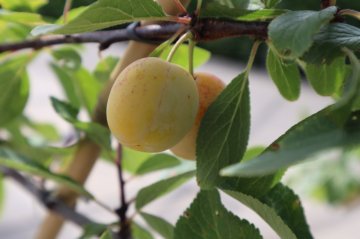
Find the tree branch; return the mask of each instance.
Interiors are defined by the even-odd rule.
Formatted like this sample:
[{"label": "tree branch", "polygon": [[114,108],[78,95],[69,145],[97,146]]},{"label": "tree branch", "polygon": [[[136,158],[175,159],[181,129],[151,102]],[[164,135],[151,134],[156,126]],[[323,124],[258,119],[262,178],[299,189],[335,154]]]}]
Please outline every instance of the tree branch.
[{"label": "tree branch", "polygon": [[[180,29],[184,25],[177,23],[166,23],[162,24],[155,24],[143,26],[139,26],[132,29],[125,29],[102,31],[93,32],[81,34],[47,36],[43,37],[16,43],[0,44],[0,53],[8,51],[15,51],[23,49],[40,49],[45,47],[63,44],[86,43],[99,43],[100,50],[103,50],[107,48],[111,45],[118,42],[132,40],[150,43],[159,43],[168,39]],[[215,40],[228,37],[244,36],[245,35],[263,39],[267,37],[267,30],[268,22],[248,22],[214,19],[199,19],[195,25],[190,29],[193,33],[196,41],[206,41]]]},{"label": "tree branch", "polygon": [[94,224],[94,222],[85,216],[76,212],[73,208],[71,208],[65,204],[61,201],[52,196],[50,192],[40,189],[40,187],[35,184],[31,179],[26,177],[14,170],[4,167],[0,167],[0,172],[7,176],[15,181],[31,194],[45,207],[50,210],[59,214],[66,219],[80,226],[80,227],[84,227],[85,225]]}]

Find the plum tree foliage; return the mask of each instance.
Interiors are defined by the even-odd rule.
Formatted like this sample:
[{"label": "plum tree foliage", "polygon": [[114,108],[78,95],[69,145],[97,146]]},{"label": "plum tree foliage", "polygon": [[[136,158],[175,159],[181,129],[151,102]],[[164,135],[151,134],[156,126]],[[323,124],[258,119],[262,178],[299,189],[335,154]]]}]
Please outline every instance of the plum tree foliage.
[{"label": "plum tree foliage", "polygon": [[[280,180],[288,168],[329,149],[355,152],[360,143],[360,64],[358,53],[360,49],[359,6],[334,0],[320,0],[315,9],[308,9],[306,1],[297,2],[288,0],[116,0],[98,0],[78,8],[69,0],[64,1],[63,16],[55,20],[43,12],[53,6],[48,0],[26,1],[1,0],[0,17],[0,88],[2,92],[0,99],[0,201],[6,206],[6,198],[2,189],[4,178],[12,178],[51,211],[38,230],[37,238],[56,238],[64,219],[76,223],[83,231],[82,238],[97,236],[103,238],[142,239],[153,238],[155,234],[167,239],[211,239],[266,238],[255,225],[228,210],[222,203],[222,195],[226,194],[253,210],[283,239],[313,239],[299,197]],[[265,147],[253,149],[248,143],[251,123],[249,77],[260,46],[267,49],[266,70],[283,98],[292,102],[298,99],[305,80],[320,95],[334,98],[334,103],[302,120]],[[57,78],[65,99],[49,98],[56,113],[72,126],[71,146],[54,122],[43,123],[27,115],[26,110],[30,90],[28,66],[40,53],[49,54],[48,66]],[[242,37],[247,37],[253,45],[245,68],[226,86],[212,72],[194,73],[194,69],[209,60],[210,52],[199,47],[201,42],[217,42],[224,38],[240,41]],[[120,178],[114,178],[114,195],[120,190],[121,206],[113,209],[103,204],[83,185],[98,157],[114,163]],[[192,202],[174,224],[159,216],[147,213],[145,206],[176,189],[194,177],[200,190]],[[78,46],[87,43],[98,43],[100,52],[119,41],[130,41],[124,54],[120,56],[101,57],[94,69],[85,68],[82,52],[89,48]],[[99,204],[119,218],[117,223],[100,222],[90,216],[86,217],[74,207],[80,195]],[[158,171],[164,172],[159,180],[141,188],[131,201],[127,196],[128,178],[141,177]],[[128,209],[132,205],[136,213],[129,216]],[[193,165],[183,158],[196,160]],[[47,184],[48,179],[58,185]]]}]

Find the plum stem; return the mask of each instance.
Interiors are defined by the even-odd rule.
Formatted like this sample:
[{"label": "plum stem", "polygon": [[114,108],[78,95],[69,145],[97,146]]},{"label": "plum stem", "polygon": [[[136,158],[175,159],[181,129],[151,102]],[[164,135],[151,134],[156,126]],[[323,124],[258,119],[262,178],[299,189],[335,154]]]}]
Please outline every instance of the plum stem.
[{"label": "plum stem", "polygon": [[192,34],[189,30],[188,32],[181,36],[177,42],[175,43],[170,52],[167,58],[167,61],[170,62],[173,58],[176,52],[176,51],[181,45],[182,44],[186,41],[192,38]]},{"label": "plum stem", "polygon": [[252,47],[251,51],[247,65],[245,69],[245,75],[246,77],[244,78],[248,78],[249,74],[250,71],[253,65],[257,51],[261,43],[262,42],[258,40],[256,41],[255,41]]},{"label": "plum stem", "polygon": [[68,12],[70,11],[72,4],[72,0],[66,0],[63,12],[63,23],[65,24],[67,22]]},{"label": "plum stem", "polygon": [[193,77],[194,73],[194,50],[196,42],[194,40],[190,39],[189,42],[189,72]]}]

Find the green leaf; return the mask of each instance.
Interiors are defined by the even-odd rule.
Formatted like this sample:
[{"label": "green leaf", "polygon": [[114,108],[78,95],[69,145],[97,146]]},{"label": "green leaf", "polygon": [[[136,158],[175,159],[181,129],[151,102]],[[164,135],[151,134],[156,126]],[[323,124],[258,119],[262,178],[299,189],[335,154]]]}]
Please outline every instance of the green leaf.
[{"label": "green leaf", "polygon": [[140,165],[137,169],[135,173],[137,175],[141,175],[145,174],[159,170],[174,167],[180,165],[181,163],[177,158],[171,155],[167,154],[157,154],[150,157]]},{"label": "green leaf", "polygon": [[230,212],[225,209],[221,202],[219,193],[215,190],[209,191],[201,191],[188,209],[184,213],[176,223],[174,239],[224,239],[249,238],[253,239],[262,238],[258,229],[245,220],[242,220]]},{"label": "green leaf", "polygon": [[154,0],[119,0],[115,1],[111,0],[99,0],[90,6],[76,18],[64,26],[54,25],[47,25],[35,28],[32,33],[37,35],[51,32],[61,34],[69,34],[94,31],[118,25],[129,22],[144,20],[166,20],[166,17],[161,8]]},{"label": "green leaf", "polygon": [[57,64],[51,62],[50,66],[53,71],[56,75],[62,87],[67,99],[71,104],[72,105],[77,108],[80,108],[81,104],[76,87],[76,85],[72,74],[63,67]]},{"label": "green leaf", "polygon": [[142,188],[138,193],[136,199],[135,206],[137,210],[139,210],[146,205],[156,199],[172,191],[180,186],[189,180],[195,175],[195,171],[191,171],[176,176],[159,181],[149,186]]},{"label": "green leaf", "polygon": [[28,26],[11,22],[8,22],[0,21],[0,32],[2,33],[0,36],[0,42],[2,43],[6,43],[18,41],[22,41],[23,40],[29,35],[31,28]]},{"label": "green leaf", "polygon": [[283,60],[273,52],[270,48],[267,56],[266,63],[267,70],[273,81],[277,87],[279,91],[284,98],[288,100],[293,101],[298,99],[300,95],[301,80],[301,76],[298,68],[295,62],[283,62]]},{"label": "green leaf", "polygon": [[266,8],[273,8],[281,2],[283,0],[262,0],[262,2],[264,2]]},{"label": "green leaf", "polygon": [[[85,6],[80,6],[82,7],[73,8],[69,11],[68,12],[66,18],[67,16],[67,22],[69,22],[73,20],[86,10],[88,8]],[[56,21],[55,23],[58,24],[63,24],[64,22],[64,15],[61,15]]]},{"label": "green leaf", "polygon": [[109,56],[100,61],[97,65],[93,73],[94,77],[100,82],[103,83],[107,82],[110,78],[111,73],[112,71],[115,67],[119,60],[117,57],[115,57]]},{"label": "green leaf", "polygon": [[169,223],[163,219],[161,218],[147,213],[141,212],[140,214],[146,222],[149,225],[165,239],[173,239],[174,235],[174,226]]},{"label": "green leaf", "polygon": [[252,0],[208,0],[203,2],[206,2],[204,3],[206,7],[209,5],[216,4],[229,8],[241,9],[245,9],[248,7],[249,3]]},{"label": "green leaf", "polygon": [[287,187],[279,184],[261,198],[255,198],[239,192],[231,191],[224,191],[229,195],[238,200],[245,205],[253,210],[267,222],[278,235],[280,238],[293,239],[309,239],[313,238],[307,224],[302,206],[299,198],[294,192]]},{"label": "green leaf", "polygon": [[[88,224],[83,227],[83,231],[81,237],[80,235],[79,239],[86,239],[91,238],[95,236],[97,237],[101,234],[102,235],[101,237],[102,239],[104,235],[109,236],[110,236],[112,232],[111,231],[107,229],[107,225],[95,223],[91,223],[93,224]],[[110,238],[112,238],[111,236]]]},{"label": "green leaf", "polygon": [[222,175],[231,176],[248,176],[265,175],[290,166],[305,160],[316,153],[333,148],[360,144],[360,129],[355,125],[360,122],[359,118],[360,112],[356,112],[351,115],[345,125],[340,125],[336,122],[340,112],[332,110],[333,106],[325,109],[301,122],[293,127],[271,145],[265,153],[254,159],[242,164],[242,163],[231,166],[221,171]]},{"label": "green leaf", "polygon": [[341,50],[342,47],[345,47],[355,52],[360,50],[360,29],[354,26],[348,24],[342,23],[332,23],[322,28],[320,32],[314,36],[314,44],[307,53],[303,56],[303,60],[308,63],[315,64],[323,64],[325,63],[330,64],[336,57],[343,56],[343,52]]},{"label": "green leaf", "polygon": [[29,120],[27,123],[27,125],[39,135],[43,137],[45,139],[43,140],[52,141],[56,141],[61,139],[61,137],[57,129],[54,125],[50,123],[34,122],[33,122]]},{"label": "green leaf", "polygon": [[145,229],[135,222],[132,222],[131,225],[131,230],[133,238],[134,239],[153,239],[153,237],[151,233]]},{"label": "green leaf", "polygon": [[[181,66],[186,69],[190,68],[189,67],[188,54],[188,45],[181,45],[176,51],[171,61],[173,63]],[[198,47],[194,47],[194,66],[195,68],[200,66],[205,63],[210,59],[211,53],[208,51],[204,49]],[[165,60],[170,52],[170,47],[166,47],[161,53],[159,57]]]},{"label": "green leaf", "polygon": [[51,96],[51,101],[54,108],[57,113],[64,119],[70,123],[76,128],[86,133],[89,138],[99,145],[103,146],[106,150],[111,151],[110,132],[107,128],[99,124],[91,122],[82,122],[76,119],[78,110],[71,105],[65,102],[59,100]]},{"label": "green leaf", "polygon": [[62,48],[57,48],[52,50],[52,54],[55,59],[60,63],[62,67],[65,67],[72,70],[77,70],[81,67],[82,63],[82,60],[80,55],[78,51],[72,47],[60,47]]},{"label": "green leaf", "polygon": [[288,11],[281,9],[268,9],[254,10],[250,10],[234,8],[230,8],[222,5],[216,2],[206,5],[206,7],[201,13],[201,17],[205,17],[210,18],[208,17],[223,18],[230,18],[235,20],[244,21],[261,21],[270,20],[275,18],[283,14]]},{"label": "green leaf", "polygon": [[101,234],[100,239],[113,239],[114,238],[112,234],[113,234],[110,230],[106,230],[105,232]]},{"label": "green leaf", "polygon": [[135,174],[135,173],[138,169],[148,158],[152,156],[152,154],[144,152],[137,151],[123,146],[122,149],[122,165],[125,170],[133,174]]},{"label": "green leaf", "polygon": [[47,0],[30,0],[32,1],[26,0],[0,0],[1,7],[4,9],[14,10],[19,11],[34,11],[48,2]]},{"label": "green leaf", "polygon": [[312,86],[318,94],[325,96],[329,96],[333,95],[338,92],[342,85],[347,73],[345,59],[342,57],[336,59],[329,64],[307,64],[305,68],[306,77]]},{"label": "green leaf", "polygon": [[326,108],[302,121],[290,129],[282,136],[272,143],[264,153],[254,159],[244,163],[239,163],[221,170],[221,175],[226,176],[241,176],[246,177],[253,176],[266,175],[275,172],[280,169],[284,169],[294,164],[301,162],[316,153],[333,148],[345,147],[360,144],[360,111],[351,112],[355,102],[360,85],[360,63],[353,53],[347,50],[353,69],[352,75],[350,77],[342,97],[337,103]]},{"label": "green leaf", "polygon": [[76,81],[76,86],[78,90],[80,98],[87,111],[90,116],[93,115],[93,112],[96,106],[98,99],[98,97],[102,88],[102,86],[99,81],[97,81],[89,71],[83,67],[80,68],[80,69],[75,72],[73,76]]},{"label": "green leaf", "polygon": [[89,198],[94,198],[85,188],[70,178],[64,175],[54,173],[40,164],[6,148],[2,147],[0,150],[0,165],[13,169],[28,173],[30,174],[39,176],[43,178],[49,179],[60,184],[66,185],[66,186],[82,195],[83,195]]},{"label": "green leaf", "polygon": [[2,20],[8,22],[12,22],[22,24],[24,25],[33,27],[38,25],[45,24],[45,21],[43,20],[41,15],[33,13],[21,12],[13,12],[5,10],[0,10],[0,20]]},{"label": "green leaf", "polygon": [[197,180],[201,188],[205,189],[215,187],[220,179],[219,172],[221,168],[240,161],[245,152],[248,141],[250,124],[250,111],[248,81],[244,73],[236,77],[223,91],[212,105],[208,109],[203,118],[199,131],[197,141]]},{"label": "green leaf", "polygon": [[269,26],[269,36],[272,43],[280,55],[293,59],[300,57],[310,48],[314,40],[313,38],[315,34],[319,32],[320,28],[333,19],[337,9],[336,7],[330,7],[318,12],[314,11],[295,11],[286,13],[278,17],[271,22]]},{"label": "green leaf", "polygon": [[29,94],[29,81],[28,76],[26,71],[26,67],[32,58],[30,55],[19,55],[21,56],[16,56],[9,59],[5,59],[0,62],[0,89],[2,89],[2,93],[0,96],[0,127],[8,123],[21,114],[26,104]]}]

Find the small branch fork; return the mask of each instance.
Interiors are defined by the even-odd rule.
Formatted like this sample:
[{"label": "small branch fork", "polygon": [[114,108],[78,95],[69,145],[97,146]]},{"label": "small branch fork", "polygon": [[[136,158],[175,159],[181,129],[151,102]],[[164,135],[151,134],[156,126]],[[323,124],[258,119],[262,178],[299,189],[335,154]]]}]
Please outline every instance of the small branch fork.
[{"label": "small branch fork", "polygon": [[[99,50],[104,50],[113,44],[119,42],[131,40],[140,41],[149,43],[162,42],[168,39],[180,29],[184,27],[184,25],[179,23],[166,23],[161,25],[157,24],[144,26],[140,26],[133,28],[131,33],[128,29],[111,30],[69,35],[59,35],[47,36],[16,43],[0,44],[0,53],[10,51],[12,52],[24,49],[32,49],[37,50],[46,47],[63,44],[86,43],[99,43]],[[195,26],[190,29],[194,36],[194,41],[207,41],[230,37],[244,36],[244,35],[262,39],[267,39],[267,27],[269,23],[261,21],[257,22],[246,22],[203,18],[205,19],[198,19]]]},{"label": "small branch fork", "polygon": [[59,214],[66,219],[76,224],[81,227],[88,225],[96,223],[83,215],[78,213],[72,208],[68,206],[60,200],[52,196],[50,192],[42,189],[37,185],[29,178],[26,177],[14,170],[4,167],[0,167],[0,172],[4,174],[4,176],[11,178],[31,194],[45,207],[50,210]]}]

